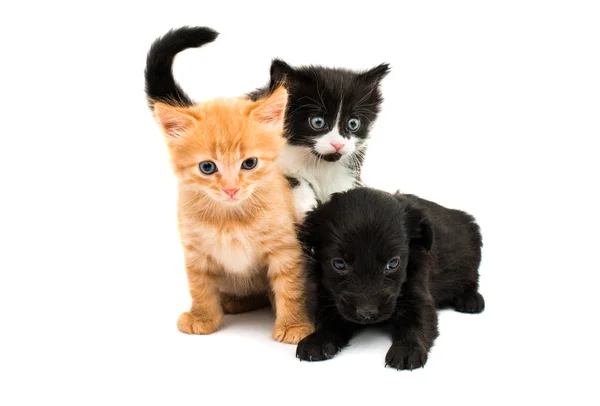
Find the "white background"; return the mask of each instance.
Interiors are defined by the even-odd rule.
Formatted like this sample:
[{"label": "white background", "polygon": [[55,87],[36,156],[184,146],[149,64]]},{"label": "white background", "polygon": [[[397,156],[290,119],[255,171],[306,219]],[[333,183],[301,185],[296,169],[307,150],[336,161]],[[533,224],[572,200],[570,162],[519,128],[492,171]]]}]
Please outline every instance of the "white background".
[{"label": "white background", "polygon": [[[194,2],[146,2],[142,8],[130,2],[6,2],[1,13],[0,109],[2,142],[0,146],[0,404],[138,405],[221,404],[438,404],[477,405],[564,402],[577,405],[598,404],[598,233],[598,138],[600,134],[600,15],[597,1],[442,1],[396,2],[306,1],[265,3]],[[163,140],[146,105],[143,90],[144,56],[155,37],[183,24],[211,26],[223,34],[211,45],[179,55],[174,71],[177,79],[196,100],[240,95],[266,83],[271,57],[279,56],[294,65],[311,63],[365,69],[387,60],[393,69],[382,85],[386,101],[373,137],[364,171],[366,184],[391,191],[400,189],[474,214],[485,235],[480,287],[488,305],[481,316],[441,312],[439,336],[425,368],[411,373],[383,368],[390,340],[378,331],[367,331],[332,361],[310,364],[295,360],[295,346],[276,343],[271,337],[273,318],[267,311],[225,318],[224,329],[210,336],[187,336],[178,332],[174,322],[190,303],[175,222],[176,189]]]}]

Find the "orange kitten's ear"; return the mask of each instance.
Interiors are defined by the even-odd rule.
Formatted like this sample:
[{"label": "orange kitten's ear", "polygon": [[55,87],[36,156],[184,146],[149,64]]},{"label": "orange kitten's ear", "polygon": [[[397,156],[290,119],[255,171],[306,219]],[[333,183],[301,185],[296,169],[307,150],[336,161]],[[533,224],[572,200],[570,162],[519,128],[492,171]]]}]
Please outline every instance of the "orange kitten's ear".
[{"label": "orange kitten's ear", "polygon": [[184,108],[179,108],[160,103],[156,103],[154,107],[154,114],[166,135],[171,138],[178,138],[188,129],[193,125],[196,119],[193,115],[187,113]]},{"label": "orange kitten's ear", "polygon": [[250,114],[250,118],[273,127],[279,128],[283,127],[284,118],[288,97],[288,91],[282,86],[277,89],[268,97],[257,102]]}]

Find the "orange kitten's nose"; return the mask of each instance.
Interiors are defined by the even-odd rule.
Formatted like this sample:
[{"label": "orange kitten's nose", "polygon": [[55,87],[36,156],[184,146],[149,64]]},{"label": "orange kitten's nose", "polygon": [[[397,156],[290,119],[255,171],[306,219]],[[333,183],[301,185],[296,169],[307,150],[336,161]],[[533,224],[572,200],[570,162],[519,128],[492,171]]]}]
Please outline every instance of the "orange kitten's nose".
[{"label": "orange kitten's nose", "polygon": [[344,144],[331,143],[331,144],[334,148],[336,152],[339,152],[344,146]]},{"label": "orange kitten's nose", "polygon": [[239,190],[239,188],[235,188],[237,189],[223,189],[224,192],[230,196],[232,199]]}]

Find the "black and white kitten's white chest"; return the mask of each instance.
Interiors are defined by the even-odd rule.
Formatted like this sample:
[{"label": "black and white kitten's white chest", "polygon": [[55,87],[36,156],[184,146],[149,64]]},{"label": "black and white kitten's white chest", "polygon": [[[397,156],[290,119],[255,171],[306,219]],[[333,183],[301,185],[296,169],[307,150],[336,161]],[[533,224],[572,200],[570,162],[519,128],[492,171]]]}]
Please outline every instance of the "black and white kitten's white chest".
[{"label": "black and white kitten's white chest", "polygon": [[[298,215],[301,217],[319,202],[326,202],[332,193],[341,192],[354,188],[360,184],[360,160],[354,156],[349,156],[332,163],[314,156],[308,148],[291,145],[286,145],[280,156],[278,163],[284,174],[288,177],[293,188],[294,198]],[[362,153],[358,149],[357,154]]]}]

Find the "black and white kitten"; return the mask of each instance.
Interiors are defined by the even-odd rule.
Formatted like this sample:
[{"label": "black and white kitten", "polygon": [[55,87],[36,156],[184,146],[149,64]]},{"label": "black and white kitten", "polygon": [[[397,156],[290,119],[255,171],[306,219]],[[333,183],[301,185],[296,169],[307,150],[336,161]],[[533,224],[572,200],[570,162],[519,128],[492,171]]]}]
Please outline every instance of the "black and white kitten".
[{"label": "black and white kitten", "polygon": [[[345,191],[360,184],[360,173],[371,127],[379,112],[383,99],[378,85],[390,70],[388,64],[382,64],[363,72],[357,72],[345,69],[316,66],[306,66],[294,68],[280,60],[274,60],[270,67],[270,84],[247,95],[254,100],[265,97],[281,83],[285,82],[289,94],[285,133],[288,143],[280,157],[279,164],[294,189],[296,207],[300,218],[319,201],[326,202],[332,193]],[[193,106],[193,101],[181,88],[173,77],[172,66],[176,55],[186,49],[199,47],[215,40],[219,33],[207,27],[184,27],[170,31],[161,38],[155,41],[148,53],[145,73],[146,83],[146,93],[150,106],[155,101],[184,106]]]},{"label": "black and white kitten", "polygon": [[380,89],[380,83],[390,70],[388,64],[382,64],[362,73],[346,69],[315,66],[293,67],[276,58],[271,65],[271,76],[269,85],[248,94],[253,99],[263,98],[284,81],[289,93],[285,136],[288,142],[280,157],[279,165],[293,187],[297,211],[301,217],[319,201],[326,202],[332,193],[345,191],[360,185],[360,173],[372,125],[377,117],[383,100]]}]

